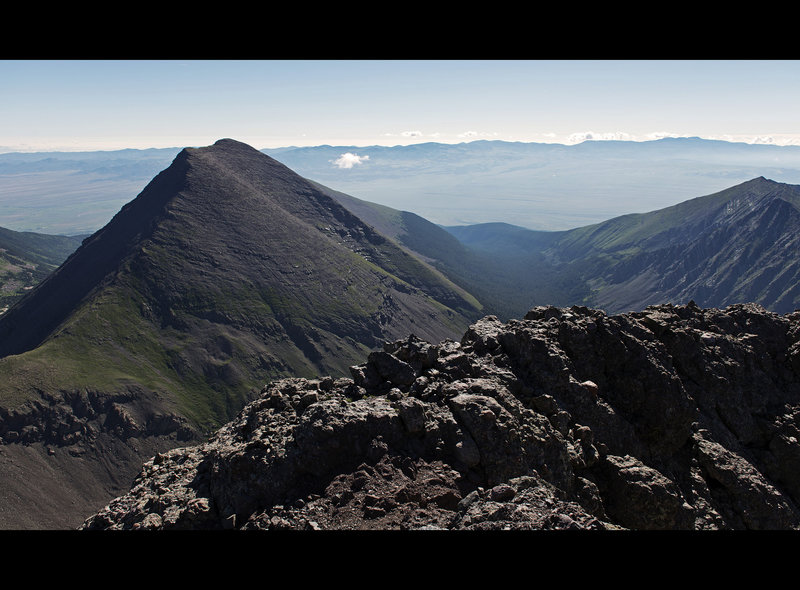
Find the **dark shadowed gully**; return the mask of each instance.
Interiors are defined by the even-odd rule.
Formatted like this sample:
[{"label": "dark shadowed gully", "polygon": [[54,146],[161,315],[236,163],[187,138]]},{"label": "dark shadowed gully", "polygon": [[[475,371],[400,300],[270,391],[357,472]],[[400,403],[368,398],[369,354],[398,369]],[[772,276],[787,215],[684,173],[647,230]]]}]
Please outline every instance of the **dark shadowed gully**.
[{"label": "dark shadowed gully", "polygon": [[551,530],[666,529],[798,529],[800,523],[800,312],[780,316],[751,304],[704,310],[691,302],[686,306],[657,305],[640,312],[612,316],[584,307],[536,307],[522,319],[503,323],[490,315],[470,326],[460,341],[446,340],[434,345],[413,336],[387,344],[351,370],[351,378],[287,379],[273,381],[233,420],[202,445],[167,451],[147,461],[130,491],[84,522],[87,529],[521,529]]}]

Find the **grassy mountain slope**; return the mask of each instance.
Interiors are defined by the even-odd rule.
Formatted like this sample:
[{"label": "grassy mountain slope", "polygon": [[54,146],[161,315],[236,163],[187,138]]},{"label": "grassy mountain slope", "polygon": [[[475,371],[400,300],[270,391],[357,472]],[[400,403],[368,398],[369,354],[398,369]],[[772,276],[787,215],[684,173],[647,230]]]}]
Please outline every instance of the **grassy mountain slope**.
[{"label": "grassy mountain slope", "polygon": [[[349,375],[348,367],[387,341],[414,335],[433,341],[460,335],[480,309],[479,302],[287,168],[255,149],[229,139],[205,148],[187,148],[105,227],[91,236],[66,262],[0,318],[0,438],[69,448],[83,444],[81,456],[97,458],[94,434],[116,434],[112,444],[152,450],[152,439],[162,436],[164,446],[177,444],[173,437],[208,431],[229,420],[264,383],[279,376]],[[105,489],[109,484],[94,470],[86,476],[97,478]],[[124,468],[139,469],[135,458]]]},{"label": "grassy mountain slope", "polygon": [[[494,257],[497,266],[516,268],[524,276],[537,279],[541,289],[556,283],[552,305],[582,304],[602,308],[611,313],[640,309],[647,305],[664,302],[685,303],[692,300],[705,307],[723,307],[733,303],[756,302],[773,311],[788,312],[800,306],[800,196],[800,187],[779,183],[760,177],[719,192],[648,213],[624,215],[604,222],[563,232],[538,232],[500,224],[489,224],[448,229],[472,250]],[[521,306],[514,313],[525,314]]]},{"label": "grassy mountain slope", "polygon": [[[635,309],[656,301],[686,302],[692,300],[705,307],[724,307],[733,303],[754,302],[781,314],[800,308],[800,187],[772,182],[763,178],[758,178],[727,190],[631,220],[621,229],[596,233],[590,257],[608,261],[607,269],[593,278],[593,302],[612,309]],[[562,243],[565,252],[573,252],[580,239],[568,244]]]},{"label": "grassy mountain slope", "polygon": [[[74,366],[74,370],[60,370],[51,383],[87,385],[89,380],[105,375],[96,385],[106,388],[121,380],[135,379],[149,386],[172,383],[171,390],[194,394],[219,382],[219,390],[232,388],[236,399],[264,379],[280,374],[346,373],[349,365],[381,341],[414,332],[420,337],[438,339],[457,333],[468,321],[462,312],[474,313],[480,305],[282,165],[243,144],[227,140],[205,149],[187,149],[102,230],[93,235],[63,266],[0,321],[0,354],[21,356],[0,361],[0,370],[10,363],[25,363],[24,357],[59,358],[59,367]],[[219,408],[198,409],[193,401],[181,404],[183,412],[215,415]],[[86,366],[86,380],[77,377]]]}]

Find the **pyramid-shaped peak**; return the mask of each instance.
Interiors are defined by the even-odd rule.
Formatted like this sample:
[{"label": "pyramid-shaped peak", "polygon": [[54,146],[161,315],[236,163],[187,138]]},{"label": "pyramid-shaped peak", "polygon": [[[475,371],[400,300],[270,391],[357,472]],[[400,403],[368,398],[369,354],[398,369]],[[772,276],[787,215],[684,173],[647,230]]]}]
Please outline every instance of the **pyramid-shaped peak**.
[{"label": "pyramid-shaped peak", "polygon": [[225,166],[248,169],[252,166],[262,166],[274,173],[279,169],[286,173],[289,169],[263,152],[248,144],[240,141],[228,138],[222,138],[210,145],[201,147],[188,147],[183,149],[176,161],[184,159],[189,162],[206,161],[214,161]]},{"label": "pyramid-shaped peak", "polygon": [[759,176],[748,181],[743,184],[758,185],[762,184],[767,185],[774,185],[779,184],[772,180],[768,179],[763,176]]},{"label": "pyramid-shaped peak", "polygon": [[218,140],[212,145],[221,147],[228,146],[241,146],[252,147],[245,143],[240,141],[229,138],[222,138]]},{"label": "pyramid-shaped peak", "polygon": [[252,146],[246,143],[229,138],[221,138],[205,149],[214,149],[237,150],[246,150],[259,151]]},{"label": "pyramid-shaped peak", "polygon": [[776,198],[782,198],[799,205],[797,186],[794,186],[760,176],[742,183],[723,192],[729,192],[735,196],[744,191],[751,193],[753,196],[770,200]]},{"label": "pyramid-shaped peak", "polygon": [[272,160],[269,156],[250,145],[240,141],[228,138],[216,140],[212,145],[193,147],[185,147],[179,154],[176,160],[180,160],[184,158],[190,158],[195,155],[225,155],[239,158],[248,156],[253,157],[253,156],[260,157],[266,160]]},{"label": "pyramid-shaped peak", "polygon": [[[354,284],[365,285],[386,274],[372,267],[380,257],[407,283],[423,285],[416,272],[428,277],[425,268],[414,268],[406,275],[395,267],[406,259],[379,234],[340,204],[333,197],[273,158],[242,142],[226,138],[202,148],[187,147],[103,228],[86,240],[73,256],[21,303],[0,318],[0,357],[22,353],[38,346],[90,296],[111,284],[135,284],[139,297],[165,321],[172,317],[167,309],[190,309],[197,302],[185,293],[237,291],[240,285],[262,285],[267,298],[283,292],[287,301],[296,298],[298,293],[326,286],[325,297],[332,293],[330,286],[336,284],[342,298]],[[442,335],[437,324],[431,323],[433,340]],[[354,255],[362,259],[368,249],[371,259],[354,262]],[[325,300],[326,309],[342,304]],[[414,303],[424,309],[429,301]],[[456,305],[462,305],[460,294],[456,296]],[[369,328],[377,334],[385,328]],[[374,308],[382,303],[369,302]],[[317,300],[310,307],[320,307]]]},{"label": "pyramid-shaped peak", "polygon": [[197,148],[187,148],[191,151],[199,150],[205,152],[217,152],[221,151],[232,152],[252,152],[261,153],[261,152],[249,144],[229,138],[222,138],[210,145]]}]

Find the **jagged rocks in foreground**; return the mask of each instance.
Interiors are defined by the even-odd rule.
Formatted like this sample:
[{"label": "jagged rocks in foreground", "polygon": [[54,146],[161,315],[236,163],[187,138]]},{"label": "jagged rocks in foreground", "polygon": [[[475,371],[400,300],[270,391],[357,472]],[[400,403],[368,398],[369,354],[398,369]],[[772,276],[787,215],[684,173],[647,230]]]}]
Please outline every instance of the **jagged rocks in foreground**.
[{"label": "jagged rocks in foreground", "polygon": [[86,529],[234,528],[247,529],[798,529],[800,518],[800,312],[781,316],[750,304],[703,310],[692,303],[685,306],[658,305],[639,312],[613,316],[582,307],[532,309],[524,319],[502,323],[490,315],[470,327],[461,342],[445,341],[435,346],[412,336],[371,354],[365,364],[351,368],[353,379],[289,379],[274,382],[204,445],[165,452],[146,463],[128,495],[118,498],[83,524]]}]

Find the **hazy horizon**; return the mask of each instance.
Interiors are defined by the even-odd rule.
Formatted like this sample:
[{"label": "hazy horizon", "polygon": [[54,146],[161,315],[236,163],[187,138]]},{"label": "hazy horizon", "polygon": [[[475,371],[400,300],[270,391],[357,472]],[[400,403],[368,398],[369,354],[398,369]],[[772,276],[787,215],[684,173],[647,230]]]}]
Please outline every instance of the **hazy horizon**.
[{"label": "hazy horizon", "polygon": [[[644,138],[623,136],[612,137],[589,133],[588,135],[560,141],[531,141],[485,138],[464,139],[460,141],[438,141],[434,139],[427,139],[423,141],[399,143],[364,143],[360,144],[328,143],[317,143],[271,146],[266,147],[234,136],[223,136],[207,142],[187,143],[183,144],[133,147],[129,145],[112,145],[102,144],[102,147],[82,146],[56,146],[52,147],[42,146],[14,149],[7,146],[0,146],[0,155],[13,154],[110,152],[129,150],[143,151],[148,150],[179,150],[187,147],[192,148],[209,146],[221,139],[231,139],[245,143],[261,151],[267,152],[303,148],[319,148],[323,147],[368,149],[378,147],[383,148],[402,147],[425,144],[459,145],[482,141],[491,141],[515,143],[545,144],[569,147],[588,142],[631,142],[642,143],[670,139],[697,139],[754,145],[768,145],[780,147],[800,146],[800,137],[785,137],[782,142],[754,136],[741,138],[723,137],[705,137],[694,135],[668,135]],[[339,168],[351,168],[347,165],[338,165]],[[341,154],[344,158],[352,154]]]},{"label": "hazy horizon", "polygon": [[1,60],[0,73],[3,107],[0,111],[0,152],[92,151],[203,146],[227,136],[261,149],[314,146],[393,146],[427,142],[460,143],[482,139],[572,145],[588,139],[645,141],[665,137],[697,137],[737,142],[800,146],[800,121],[794,99],[800,92],[800,61],[768,60],[184,60]]}]

